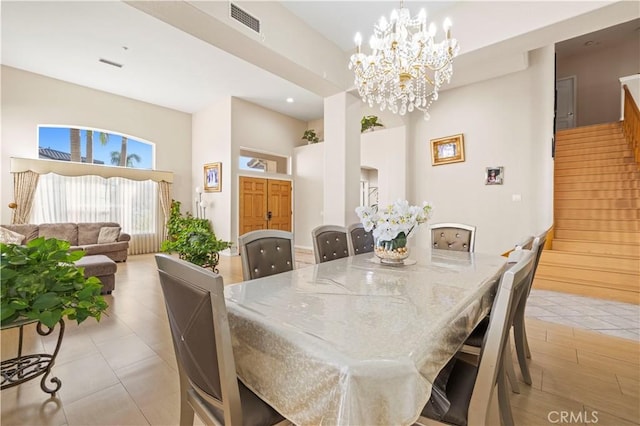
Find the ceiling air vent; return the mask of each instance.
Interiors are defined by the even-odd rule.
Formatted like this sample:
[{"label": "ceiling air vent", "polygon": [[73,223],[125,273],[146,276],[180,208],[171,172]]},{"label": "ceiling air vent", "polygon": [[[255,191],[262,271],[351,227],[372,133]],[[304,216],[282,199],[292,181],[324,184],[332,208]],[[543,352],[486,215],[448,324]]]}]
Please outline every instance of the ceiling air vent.
[{"label": "ceiling air vent", "polygon": [[260,34],[260,21],[256,18],[234,4],[230,2],[230,13],[231,17],[247,27]]}]

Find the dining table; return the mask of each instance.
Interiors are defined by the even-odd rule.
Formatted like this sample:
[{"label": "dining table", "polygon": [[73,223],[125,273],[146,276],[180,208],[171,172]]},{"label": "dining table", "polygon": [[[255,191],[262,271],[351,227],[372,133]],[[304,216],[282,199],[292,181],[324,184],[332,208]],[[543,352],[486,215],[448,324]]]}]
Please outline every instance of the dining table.
[{"label": "dining table", "polygon": [[295,425],[409,425],[415,422],[431,395],[437,375],[461,347],[471,332],[490,310],[499,279],[508,259],[497,254],[488,254],[426,249],[413,251],[411,256],[400,265],[384,265],[372,252],[343,258],[236,284],[225,286],[225,296],[238,376],[244,384]]}]

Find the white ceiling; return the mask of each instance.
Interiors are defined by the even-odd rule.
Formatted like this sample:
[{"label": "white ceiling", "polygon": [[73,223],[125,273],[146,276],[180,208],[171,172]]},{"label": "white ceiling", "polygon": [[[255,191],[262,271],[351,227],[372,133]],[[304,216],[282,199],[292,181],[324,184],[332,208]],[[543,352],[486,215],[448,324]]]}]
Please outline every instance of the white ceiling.
[{"label": "white ceiling", "polygon": [[[235,96],[304,121],[323,117],[323,99],[315,94],[171,26],[119,1],[92,2],[24,1],[1,1],[2,64],[119,95],[190,113],[202,110],[222,97]],[[345,51],[353,50],[353,35],[359,30],[367,40],[380,16],[388,16],[391,10],[398,7],[398,2],[362,2],[292,1],[282,3],[286,8]],[[404,2],[414,15],[424,6],[429,16],[445,14],[456,1],[432,2]],[[100,57],[123,64],[121,69],[99,62]],[[286,97],[294,98],[295,103],[286,103]],[[571,49],[573,45],[569,42],[566,49]],[[573,46],[579,48],[584,42]]]}]

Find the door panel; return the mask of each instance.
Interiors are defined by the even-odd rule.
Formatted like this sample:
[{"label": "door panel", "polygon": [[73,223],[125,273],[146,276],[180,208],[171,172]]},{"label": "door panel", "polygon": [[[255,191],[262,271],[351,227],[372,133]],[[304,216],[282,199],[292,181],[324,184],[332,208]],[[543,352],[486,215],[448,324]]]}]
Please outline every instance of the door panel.
[{"label": "door panel", "polygon": [[255,230],[266,229],[277,229],[291,232],[292,227],[291,220],[291,193],[291,181],[265,179],[261,178],[240,177],[239,212],[239,235]]},{"label": "door panel", "polygon": [[239,236],[250,231],[263,229],[267,229],[268,225],[267,216],[267,185],[265,179],[244,177],[240,177],[239,216],[240,214],[239,227]]},{"label": "door panel", "polygon": [[271,212],[271,218],[269,221],[269,229],[276,229],[291,232],[291,219],[292,215],[291,208],[291,181],[272,180],[268,180],[268,195],[269,199],[268,204],[268,211]]},{"label": "door panel", "polygon": [[556,81],[557,110],[556,113],[556,130],[566,129],[575,127],[575,113],[574,109],[575,101],[575,92],[574,94],[575,81],[575,77],[568,77]]}]

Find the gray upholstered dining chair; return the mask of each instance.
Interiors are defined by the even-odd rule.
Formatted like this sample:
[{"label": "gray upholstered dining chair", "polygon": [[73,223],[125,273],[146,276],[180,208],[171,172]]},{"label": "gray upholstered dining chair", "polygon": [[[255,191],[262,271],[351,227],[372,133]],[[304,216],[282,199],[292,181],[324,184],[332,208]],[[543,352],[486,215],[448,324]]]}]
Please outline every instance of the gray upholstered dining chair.
[{"label": "gray upholstered dining chair", "polygon": [[432,248],[437,249],[471,252],[474,252],[476,228],[477,227],[460,223],[439,223],[430,225]]},{"label": "gray upholstered dining chair", "polygon": [[356,255],[371,252],[373,252],[375,243],[372,231],[366,232],[362,223],[355,223],[347,226],[347,236],[349,252],[350,255]]},{"label": "gray upholstered dining chair", "polygon": [[156,258],[180,378],[180,426],[193,425],[194,411],[207,424],[242,425],[283,425],[288,423],[282,416],[239,381],[237,377],[221,276],[191,263],[159,253]]},{"label": "gray upholstered dining chair", "polygon": [[464,426],[485,425],[493,398],[494,387],[497,386],[499,411],[502,424],[509,426],[514,425],[506,384],[503,357],[507,356],[508,335],[515,316],[518,301],[527,290],[535,259],[534,253],[528,250],[521,250],[521,256],[517,263],[504,272],[500,280],[492,308],[489,324],[483,342],[478,365],[464,361],[462,357],[454,357],[440,373],[435,382],[441,384],[440,389],[444,389],[449,406],[440,410],[445,404],[436,404],[442,397],[432,390],[432,396],[422,412],[418,424],[424,425],[435,424],[444,424]]},{"label": "gray upholstered dining chair", "polygon": [[[489,322],[489,314],[479,323],[466,340],[460,352],[474,356],[479,358],[481,351],[482,343],[486,334]],[[509,382],[513,392],[519,394],[520,392],[519,386],[515,371],[511,354],[510,333],[507,338],[509,342],[507,345],[507,355],[503,358],[505,373]],[[515,250],[520,250],[524,249],[531,250],[533,246],[534,239],[531,235],[515,245]],[[512,258],[507,265],[512,265],[517,262]],[[522,297],[527,297],[524,293]]]},{"label": "gray upholstered dining chair", "polygon": [[345,227],[333,225],[322,225],[312,229],[312,236],[315,260],[317,264],[349,256],[349,251],[347,237],[347,232]]},{"label": "gray upholstered dining chair", "polygon": [[520,369],[525,383],[532,385],[532,380],[526,359],[531,358],[525,325],[525,317],[526,303],[531,290],[537,269],[547,238],[550,228],[535,237],[533,241],[531,250],[533,251],[535,256],[533,269],[526,293],[522,297],[518,304],[513,326],[514,334],[514,341]]},{"label": "gray upholstered dining chair", "polygon": [[238,238],[242,265],[243,279],[248,280],[272,275],[294,269],[294,257],[293,234],[289,232],[278,230],[257,230],[243,234]]}]

